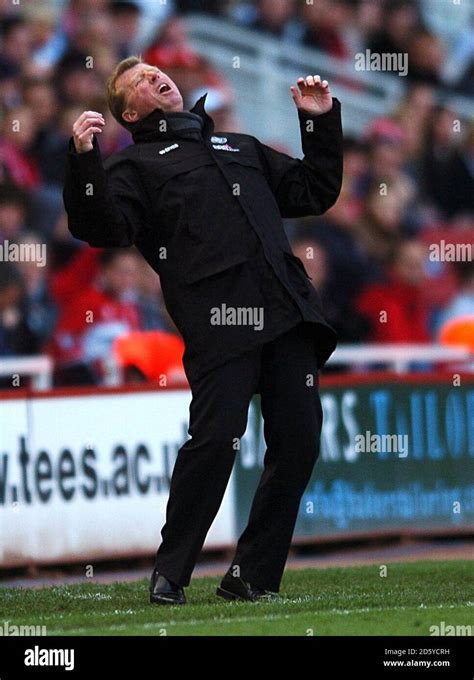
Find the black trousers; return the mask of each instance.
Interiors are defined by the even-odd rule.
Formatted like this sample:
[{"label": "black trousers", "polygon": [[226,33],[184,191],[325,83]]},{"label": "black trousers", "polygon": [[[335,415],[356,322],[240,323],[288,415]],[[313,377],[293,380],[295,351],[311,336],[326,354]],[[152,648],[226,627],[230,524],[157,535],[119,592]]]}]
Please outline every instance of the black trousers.
[{"label": "black trousers", "polygon": [[241,355],[209,372],[191,385],[192,395],[189,431],[191,438],[179,450],[172,477],[165,524],[162,530],[162,542],[156,554],[155,568],[171,581],[182,586],[187,586],[207,533],[219,509],[233,466],[239,440],[246,430],[249,404],[254,393],[260,393],[266,446],[263,472],[253,501],[247,526],[240,537],[232,563],[233,571],[251,584],[278,593],[294,529],[300,502],[318,456],[322,421],[322,411],[319,397],[318,370],[314,347],[314,338],[306,323],[301,323],[273,340]]}]

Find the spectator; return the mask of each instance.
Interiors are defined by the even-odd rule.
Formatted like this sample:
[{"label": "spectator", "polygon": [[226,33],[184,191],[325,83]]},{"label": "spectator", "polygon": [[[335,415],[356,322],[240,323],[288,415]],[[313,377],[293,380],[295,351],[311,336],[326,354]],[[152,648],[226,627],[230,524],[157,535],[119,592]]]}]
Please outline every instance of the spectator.
[{"label": "spectator", "polygon": [[[367,253],[353,228],[357,222],[358,204],[354,202],[349,189],[350,180],[345,178],[339,200],[324,216],[316,219],[303,220],[297,225],[294,243],[316,241],[324,252],[326,274],[321,292],[326,316],[337,331],[341,341],[354,342],[364,338],[365,329],[355,311],[355,299],[365,285],[381,278],[383,274],[383,266]],[[315,262],[307,262],[314,273]],[[322,258],[314,258],[318,263]]]},{"label": "spectator", "polygon": [[344,140],[344,171],[343,186],[341,192],[344,198],[347,197],[347,205],[350,211],[350,219],[354,220],[361,215],[363,205],[362,203],[364,180],[367,176],[369,171],[369,162],[368,147],[365,143],[347,135]]},{"label": "spectator", "polygon": [[408,47],[415,30],[420,26],[420,18],[417,6],[412,0],[391,0],[388,4],[385,13],[384,25],[382,29],[375,32],[369,40],[368,47],[371,52],[382,54],[404,53],[408,51]]},{"label": "spectator", "polygon": [[43,78],[38,78],[34,79],[25,79],[22,88],[22,95],[23,103],[33,111],[34,111],[35,121],[39,131],[50,125],[54,124],[58,111],[58,105],[56,93],[49,79]]},{"label": "spectator", "polygon": [[61,17],[61,22],[62,28],[69,41],[73,40],[79,29],[83,17],[92,11],[105,11],[106,9],[108,0],[69,0],[68,5]]},{"label": "spectator", "polygon": [[424,156],[422,162],[422,187],[426,198],[436,207],[442,218],[450,219],[459,214],[474,212],[473,181],[474,126],[471,126],[462,146],[458,147],[460,135],[460,121],[456,113],[443,105],[435,109],[427,132]]},{"label": "spectator", "polygon": [[314,240],[302,238],[294,241],[292,245],[294,254],[301,259],[309,276],[312,280],[313,285],[319,293],[325,316],[338,335],[340,342],[359,342],[366,333],[366,324],[350,302],[347,296],[346,304],[342,304],[334,295],[334,279],[331,275],[329,254],[321,244]]},{"label": "spectator", "polygon": [[303,36],[303,43],[309,46],[317,48],[337,58],[346,59],[350,57],[350,48],[343,31],[352,18],[353,8],[350,0],[319,0],[319,3],[303,5],[302,15],[306,26],[306,30]]},{"label": "spectator", "polygon": [[61,384],[67,383],[71,380],[83,383],[99,382],[103,374],[104,364],[110,354],[114,339],[125,333],[139,329],[139,314],[136,300],[138,269],[138,254],[133,250],[112,250],[105,250],[101,258],[101,265],[98,278],[91,286],[83,291],[63,310],[53,339],[52,352],[56,359],[58,366],[57,381]]},{"label": "spectator", "polygon": [[434,86],[440,86],[442,82],[441,74],[445,57],[443,42],[436,36],[425,29],[418,29],[412,36],[408,45],[408,54],[409,60],[408,79],[413,82],[422,82]]},{"label": "spectator", "polygon": [[[48,265],[40,266],[37,261],[30,259],[18,263],[18,269],[24,285],[24,302],[25,316],[28,326],[37,338],[39,347],[42,349],[51,338],[57,316],[56,308],[50,295],[48,283]],[[25,232],[18,240],[19,244],[43,247],[45,246],[40,237],[32,232]]]},{"label": "spectator", "polygon": [[368,46],[369,42],[374,35],[380,34],[384,21],[384,4],[378,0],[360,0],[356,7],[355,35],[357,36],[357,41],[353,46],[353,50],[354,54],[364,50]]},{"label": "spectator", "polygon": [[256,4],[255,11],[249,11],[241,15],[241,23],[248,27],[277,37],[291,39],[300,36],[302,28],[296,18],[296,0],[259,0]]},{"label": "spectator", "polygon": [[413,208],[413,204],[416,197],[416,185],[405,170],[406,154],[406,135],[401,125],[389,118],[381,118],[375,120],[370,126],[366,136],[366,140],[369,150],[369,169],[363,181],[366,194],[371,190],[379,191],[382,196],[394,192],[400,204],[399,210],[406,225],[411,227],[415,220],[415,214]]},{"label": "spectator", "polygon": [[[39,338],[29,326],[27,321],[24,286],[22,279],[17,267],[10,263],[0,263],[0,357],[37,354],[40,347]],[[7,384],[1,383],[5,386],[12,386]]]},{"label": "spectator", "polygon": [[190,45],[185,22],[179,17],[172,17],[165,22],[156,35],[146,53],[144,58],[147,63],[153,63],[162,68],[178,64],[184,67],[195,68],[201,63],[201,57]]},{"label": "spectator", "polygon": [[32,49],[32,37],[29,25],[23,16],[17,15],[7,17],[2,20],[0,28],[2,39],[2,43],[0,56],[5,61],[15,65],[21,69],[26,67],[30,58]]},{"label": "spectator", "polygon": [[[53,250],[56,259],[54,263],[55,268],[50,277],[50,292],[61,313],[68,308],[69,304],[75,301],[78,290],[86,289],[98,276],[102,250],[73,245],[72,249],[65,248],[66,252],[65,254],[60,246],[58,254],[58,243],[64,246],[61,242],[65,234],[60,234],[60,230],[67,229],[67,219],[65,213],[61,217],[55,231],[55,240],[49,250]],[[69,239],[67,244],[72,245]]]},{"label": "spectator", "polygon": [[38,166],[31,153],[37,129],[33,113],[29,107],[21,106],[7,112],[3,121],[0,140],[0,153],[8,176],[14,184],[26,190],[33,190],[39,187],[41,179]]},{"label": "spectator", "polygon": [[34,145],[34,157],[40,170],[45,183],[62,189],[62,184],[64,176],[65,158],[72,123],[82,111],[76,106],[61,107],[61,110],[52,122],[41,127],[38,131]]},{"label": "spectator", "polygon": [[394,114],[394,119],[400,126],[403,131],[403,149],[405,160],[409,165],[412,178],[419,181],[418,166],[424,149],[425,133],[433,112],[435,104],[434,91],[432,87],[421,83],[412,84]]},{"label": "spectator", "polygon": [[422,343],[430,341],[429,328],[429,311],[426,306],[423,294],[423,285],[425,281],[424,265],[426,254],[425,247],[412,239],[400,244],[393,257],[393,264],[385,282],[369,285],[358,298],[357,311],[368,320],[370,330],[368,339],[373,342],[388,343],[400,342],[409,343]]},{"label": "spectator", "polygon": [[177,84],[185,99],[189,100],[192,92],[198,88],[203,86],[221,89],[229,97],[231,93],[229,87],[224,79],[214,68],[208,60],[204,58],[193,49],[189,42],[185,24],[180,17],[172,17],[163,25],[151,45],[145,53],[144,58],[145,62],[152,64],[165,71],[173,81]]},{"label": "spectator", "polygon": [[394,186],[386,193],[381,193],[379,187],[375,185],[367,196],[365,212],[363,216],[354,226],[354,235],[359,246],[377,265],[379,269],[384,267],[392,258],[399,245],[404,231],[402,222],[403,210],[402,198]]},{"label": "spectator", "polygon": [[58,94],[63,105],[75,105],[84,107],[85,104],[92,99],[103,94],[103,83],[101,83],[94,68],[87,68],[87,60],[91,55],[85,52],[70,51],[59,61],[57,70],[58,78]]},{"label": "spectator", "polygon": [[139,5],[131,0],[112,0],[109,4],[109,11],[112,21],[112,38],[119,61],[124,59],[135,52],[137,35],[138,35],[140,15],[141,14]]},{"label": "spectator", "polygon": [[28,194],[17,187],[5,184],[0,184],[0,242],[7,240],[16,242],[20,236],[25,224],[29,203]]}]

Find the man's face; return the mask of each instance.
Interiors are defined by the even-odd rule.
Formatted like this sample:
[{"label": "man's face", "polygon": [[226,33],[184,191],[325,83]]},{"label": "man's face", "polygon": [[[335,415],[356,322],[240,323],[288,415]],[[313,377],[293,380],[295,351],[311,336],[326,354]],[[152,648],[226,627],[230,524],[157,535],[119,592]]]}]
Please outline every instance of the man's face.
[{"label": "man's face", "polygon": [[164,73],[156,67],[145,64],[138,64],[123,73],[116,81],[116,89],[125,91],[127,105],[123,115],[125,121],[133,123],[145,117],[157,108],[161,109],[165,112],[177,112],[183,110],[183,99],[175,83]]}]

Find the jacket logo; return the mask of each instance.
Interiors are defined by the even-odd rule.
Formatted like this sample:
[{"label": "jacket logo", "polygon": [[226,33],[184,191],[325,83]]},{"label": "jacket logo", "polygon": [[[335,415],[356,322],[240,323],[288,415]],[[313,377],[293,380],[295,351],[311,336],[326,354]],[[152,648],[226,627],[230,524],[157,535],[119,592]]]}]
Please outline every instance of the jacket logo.
[{"label": "jacket logo", "polygon": [[213,144],[213,148],[217,150],[232,152],[240,152],[240,149],[233,148],[228,144]]},{"label": "jacket logo", "polygon": [[179,144],[174,144],[170,146],[165,148],[160,151],[159,152],[160,155],[164,155],[178,148],[179,146]]},{"label": "jacket logo", "polygon": [[222,137],[212,136],[211,138],[211,142],[214,144],[226,144],[228,140],[226,139],[228,138]]}]

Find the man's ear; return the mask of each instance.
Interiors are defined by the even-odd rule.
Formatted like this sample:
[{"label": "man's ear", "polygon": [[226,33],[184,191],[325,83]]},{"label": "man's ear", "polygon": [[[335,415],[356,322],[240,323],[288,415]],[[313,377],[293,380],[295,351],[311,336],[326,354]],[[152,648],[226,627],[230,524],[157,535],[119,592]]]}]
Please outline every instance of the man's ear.
[{"label": "man's ear", "polygon": [[138,119],[138,114],[136,111],[127,109],[127,110],[122,113],[122,117],[125,121],[129,123],[133,123],[137,121]]}]

